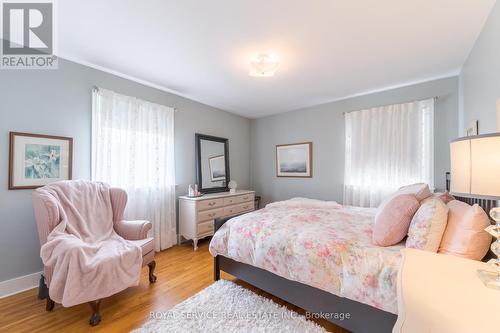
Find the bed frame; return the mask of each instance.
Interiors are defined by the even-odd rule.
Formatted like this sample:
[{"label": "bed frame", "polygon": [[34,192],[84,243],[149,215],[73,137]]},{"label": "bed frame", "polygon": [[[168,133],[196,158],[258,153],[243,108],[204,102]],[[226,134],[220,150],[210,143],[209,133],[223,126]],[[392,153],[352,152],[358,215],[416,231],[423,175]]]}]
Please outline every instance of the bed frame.
[{"label": "bed frame", "polygon": [[[353,332],[387,333],[391,332],[398,316],[368,305],[339,296],[305,284],[289,280],[267,271],[247,264],[241,263],[226,257],[219,255],[214,258],[214,280],[219,280],[221,270],[230,274],[260,289],[316,315],[320,316],[330,322]],[[229,217],[215,219],[215,232],[226,222],[237,215]],[[339,315],[347,316],[349,313],[349,318],[340,319]]]},{"label": "bed frame", "polygon": [[[270,272],[247,264],[241,263],[226,257],[219,255],[214,258],[214,280],[219,280],[221,270],[230,274],[260,289],[307,311],[318,315],[332,323],[353,332],[382,333],[391,332],[396,321],[397,315],[373,307],[347,298],[337,296],[333,294],[308,285],[286,279]],[[498,203],[492,200],[456,197],[456,199],[471,204],[478,203],[487,212]],[[216,219],[214,223],[216,231],[225,223],[232,218],[239,215]],[[349,314],[349,318],[341,319],[334,314]]]}]

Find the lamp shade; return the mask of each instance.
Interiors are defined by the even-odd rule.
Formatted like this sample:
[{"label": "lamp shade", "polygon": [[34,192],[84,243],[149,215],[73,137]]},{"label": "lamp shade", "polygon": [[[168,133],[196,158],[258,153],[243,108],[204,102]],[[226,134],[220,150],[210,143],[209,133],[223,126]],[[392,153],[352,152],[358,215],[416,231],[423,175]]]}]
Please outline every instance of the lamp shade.
[{"label": "lamp shade", "polygon": [[470,140],[459,140],[451,143],[450,147],[451,161],[451,186],[450,190],[454,193],[465,193],[470,194],[470,180],[471,176],[470,151]]},{"label": "lamp shade", "polygon": [[451,162],[451,192],[457,194],[478,196],[479,197],[491,197],[500,198],[500,133],[476,136],[457,139],[450,144]]}]

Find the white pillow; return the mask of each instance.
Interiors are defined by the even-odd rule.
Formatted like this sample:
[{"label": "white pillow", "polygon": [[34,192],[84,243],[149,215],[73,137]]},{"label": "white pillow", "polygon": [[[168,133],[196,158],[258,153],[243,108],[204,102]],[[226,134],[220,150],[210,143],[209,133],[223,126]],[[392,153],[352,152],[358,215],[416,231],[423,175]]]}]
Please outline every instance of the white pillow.
[{"label": "white pillow", "polygon": [[414,183],[416,184],[407,185],[399,188],[398,192],[400,192],[400,194],[413,194],[416,196],[417,200],[421,201],[431,196],[432,194],[428,185],[429,184],[421,183]]},{"label": "white pillow", "polygon": [[395,192],[385,198],[379,206],[377,210],[377,214],[381,212],[390,200],[391,201],[395,197],[402,194],[413,194],[419,202],[433,195],[430,190],[428,185],[424,183],[417,183],[415,184],[408,185],[400,188]]},{"label": "white pillow", "polygon": [[408,232],[408,237],[406,241],[406,247],[413,248],[433,252],[437,252],[439,248],[447,223],[449,207],[440,199],[431,197],[424,200],[415,214],[410,224]]}]

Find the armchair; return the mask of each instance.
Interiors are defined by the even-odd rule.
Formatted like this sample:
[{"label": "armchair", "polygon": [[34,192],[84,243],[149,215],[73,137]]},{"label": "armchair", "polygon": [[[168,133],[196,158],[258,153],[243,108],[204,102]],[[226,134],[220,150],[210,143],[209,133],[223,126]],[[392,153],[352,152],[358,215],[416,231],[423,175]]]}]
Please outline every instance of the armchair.
[{"label": "armchair", "polygon": [[[156,263],[154,260],[154,243],[152,237],[147,237],[148,231],[152,228],[152,224],[148,221],[129,221],[123,220],[123,215],[127,200],[127,194],[124,190],[117,188],[110,188],[110,196],[113,215],[113,227],[116,233],[123,238],[132,242],[141,247],[142,253],[142,266],[149,266],[149,283],[155,283],[157,278],[154,274]],[[49,233],[61,222],[56,199],[40,189],[34,191],[32,197],[35,216],[39,237],[40,245],[46,244]],[[46,297],[46,311],[53,311],[55,303],[49,296],[48,289],[53,273],[52,267],[44,266],[43,278],[40,284],[40,292],[41,298]],[[99,312],[101,300],[97,300],[89,302],[92,312],[89,322],[92,327],[96,325],[102,320]]]}]

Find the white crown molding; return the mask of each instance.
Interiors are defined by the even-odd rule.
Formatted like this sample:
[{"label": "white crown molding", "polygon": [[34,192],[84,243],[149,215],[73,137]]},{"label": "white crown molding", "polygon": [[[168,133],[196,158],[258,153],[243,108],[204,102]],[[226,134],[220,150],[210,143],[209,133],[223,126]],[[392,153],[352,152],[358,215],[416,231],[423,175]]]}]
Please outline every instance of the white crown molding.
[{"label": "white crown molding", "polygon": [[40,284],[39,283],[40,277],[43,272],[37,272],[31,274],[0,282],[0,299],[22,292],[36,287]]},{"label": "white crown molding", "polygon": [[59,58],[65,60],[88,67],[94,69],[126,79],[137,83],[169,93],[183,97],[191,100],[195,100],[194,99],[182,93],[177,91],[155,83],[150,82],[146,80],[142,79],[102,66],[98,65],[76,58],[58,55]]},{"label": "white crown molding", "polygon": [[457,77],[460,75],[461,69],[460,69],[441,75],[427,78],[419,80],[411,81],[403,83],[365,91],[337,98],[316,104],[293,110],[294,111],[302,110],[306,108],[327,104],[335,102],[342,101],[358,97],[361,97],[377,93],[385,92],[396,89],[408,87],[424,83],[426,83],[442,79]]},{"label": "white crown molding", "polygon": [[443,75],[431,77],[419,80],[411,81],[399,84],[384,87],[372,90],[362,92],[346,96],[337,100],[344,100],[356,97],[359,97],[368,95],[392,90],[400,88],[410,87],[411,86],[434,81],[442,79],[445,79],[459,76],[461,69],[460,69],[447,73]]}]

